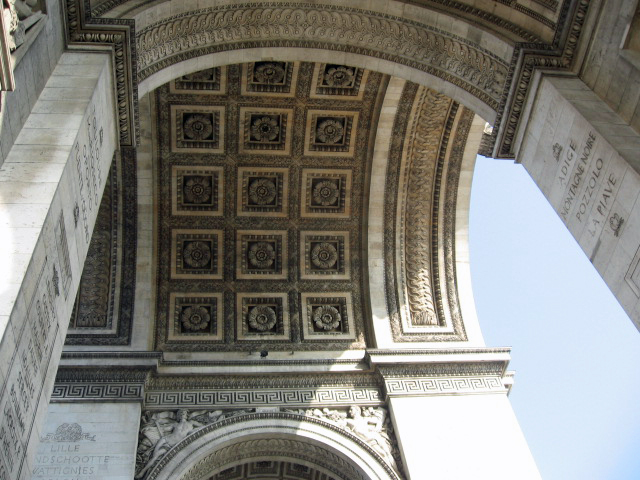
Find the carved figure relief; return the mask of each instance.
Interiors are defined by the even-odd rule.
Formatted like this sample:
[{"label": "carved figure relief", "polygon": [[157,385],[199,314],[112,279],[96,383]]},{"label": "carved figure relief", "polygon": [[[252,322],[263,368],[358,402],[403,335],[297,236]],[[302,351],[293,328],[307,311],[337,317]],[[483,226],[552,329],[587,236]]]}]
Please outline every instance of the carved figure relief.
[{"label": "carved figure relief", "polygon": [[319,419],[336,426],[353,434],[362,440],[375,451],[398,473],[401,462],[399,451],[393,433],[393,428],[389,419],[387,410],[383,407],[361,407],[353,404],[347,411],[327,408],[318,408],[303,410],[285,410],[285,411]]},{"label": "carved figure relief", "polygon": [[[188,437],[205,427],[230,418],[254,413],[257,409],[216,410],[197,410],[191,411],[184,409],[173,411],[143,411],[140,427],[139,441],[136,456],[136,479],[144,479],[151,468],[170,450]],[[310,409],[275,409],[286,413],[320,420],[352,434],[361,440],[380,456],[386,463],[399,473],[401,463],[399,451],[387,410],[383,407],[363,407],[354,404],[347,409],[316,408]]]},{"label": "carved figure relief", "polygon": [[44,17],[38,0],[8,0],[8,8],[5,6],[2,11],[5,30],[9,32],[8,42],[10,51],[14,51],[26,41],[26,31],[34,25],[39,20]]}]

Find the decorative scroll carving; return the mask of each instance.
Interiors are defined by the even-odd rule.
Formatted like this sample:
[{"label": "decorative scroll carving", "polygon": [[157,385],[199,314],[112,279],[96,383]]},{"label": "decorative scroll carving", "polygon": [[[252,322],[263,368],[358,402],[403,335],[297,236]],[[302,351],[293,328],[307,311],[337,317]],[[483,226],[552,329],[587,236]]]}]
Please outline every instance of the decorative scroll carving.
[{"label": "decorative scroll carving", "polygon": [[266,7],[244,6],[214,7],[194,12],[189,16],[176,16],[151,25],[137,34],[139,80],[143,80],[163,68],[196,55],[235,48],[240,48],[248,42],[252,45],[276,46],[286,41],[288,47],[311,47],[322,44],[326,48],[363,53],[376,57],[383,57],[436,75],[470,92],[495,109],[505,86],[507,66],[496,56],[452,35],[447,35],[429,26],[397,17],[350,8],[333,6],[330,10],[304,5],[290,5],[285,3]]},{"label": "decorative scroll carving", "polygon": [[425,88],[419,100],[416,119],[407,137],[411,142],[407,150],[405,177],[401,180],[406,182],[406,198],[401,203],[404,217],[400,219],[403,226],[401,233],[404,241],[403,250],[404,254],[403,263],[405,274],[401,280],[406,282],[407,300],[411,317],[411,325],[439,325],[434,304],[432,291],[431,236],[432,199],[434,190],[438,188],[434,183],[436,160],[440,146],[442,135],[452,103],[450,99]]},{"label": "decorative scroll carving", "polygon": [[[385,195],[388,200],[385,209],[385,262],[389,267],[389,274],[385,276],[387,301],[394,337],[398,341],[449,341],[466,338],[458,305],[453,242],[457,192],[457,177],[473,113],[466,109],[461,109],[448,97],[412,84],[406,85],[393,129]],[[428,329],[448,325],[450,321],[454,332],[440,332]],[[452,127],[457,118],[457,128],[452,132]],[[441,264],[447,274],[441,276]],[[444,308],[444,298],[449,308]]]}]

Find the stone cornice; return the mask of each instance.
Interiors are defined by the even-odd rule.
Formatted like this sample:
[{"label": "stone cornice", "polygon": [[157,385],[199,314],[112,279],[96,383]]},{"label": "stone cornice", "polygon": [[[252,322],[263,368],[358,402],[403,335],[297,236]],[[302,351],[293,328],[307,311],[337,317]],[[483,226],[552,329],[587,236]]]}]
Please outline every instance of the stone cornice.
[{"label": "stone cornice", "polygon": [[536,44],[521,44],[517,46],[511,68],[507,78],[507,83],[510,87],[510,91],[501,102],[494,126],[493,133],[496,142],[493,153],[494,158],[515,158],[515,140],[526,101],[528,97],[535,72],[540,70],[571,73],[576,59],[576,53],[580,39],[583,34],[583,27],[589,8],[590,0],[566,0],[563,4],[553,45],[547,46]]}]

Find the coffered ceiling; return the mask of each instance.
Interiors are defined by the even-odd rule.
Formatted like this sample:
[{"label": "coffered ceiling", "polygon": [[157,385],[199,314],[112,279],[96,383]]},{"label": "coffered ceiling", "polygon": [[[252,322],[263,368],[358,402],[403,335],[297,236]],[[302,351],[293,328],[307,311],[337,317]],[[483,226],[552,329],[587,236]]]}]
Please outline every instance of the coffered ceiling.
[{"label": "coffered ceiling", "polygon": [[165,351],[288,350],[348,349],[365,347],[362,238],[369,150],[379,108],[379,95],[387,80],[380,74],[340,65],[269,61],[208,69],[176,79],[156,91],[157,202],[157,290],[156,347]]},{"label": "coffered ceiling", "polygon": [[[458,306],[454,248],[456,200],[460,170],[473,113],[440,93],[387,75],[345,65],[302,62],[266,61],[210,68],[180,77],[154,90],[145,101],[150,107],[143,142],[138,148],[149,166],[136,170],[136,151],[125,149],[114,160],[88,256],[66,344],[74,345],[128,345],[134,329],[152,331],[149,348],[165,352],[343,351],[375,346],[372,318],[386,319],[395,342],[465,341],[466,334]],[[137,176],[151,179],[148,192],[136,190]],[[143,216],[151,225],[136,220],[136,208],[151,210]]]}]

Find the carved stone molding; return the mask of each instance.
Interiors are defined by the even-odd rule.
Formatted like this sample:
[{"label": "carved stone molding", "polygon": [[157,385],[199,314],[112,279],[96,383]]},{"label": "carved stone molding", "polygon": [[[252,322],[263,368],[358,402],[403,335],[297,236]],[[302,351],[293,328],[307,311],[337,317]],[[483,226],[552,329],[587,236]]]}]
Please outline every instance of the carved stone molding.
[{"label": "carved stone molding", "polygon": [[408,365],[378,365],[377,369],[383,379],[386,397],[403,396],[423,396],[457,394],[498,393],[509,393],[504,381],[506,361],[481,362],[440,363]]},{"label": "carved stone molding", "polygon": [[143,386],[134,384],[122,383],[94,384],[67,384],[63,383],[54,385],[50,401],[55,403],[76,401],[81,402],[95,401],[100,402],[108,401],[113,402],[122,402],[143,401]]},{"label": "carved stone molding", "polygon": [[[344,415],[344,423],[339,421],[340,412],[327,410],[286,411],[281,412],[276,409],[267,413],[253,410],[215,410],[151,412],[143,413],[136,478],[147,480],[172,478],[195,479],[249,461],[254,458],[301,459],[311,464],[327,469],[338,478],[351,480],[370,478],[357,463],[364,461],[378,479],[398,479],[402,477],[379,451],[375,439],[366,435],[369,430],[361,420],[364,416],[360,407],[352,407],[358,410]],[[365,414],[384,422],[373,409],[365,409]],[[369,459],[353,460],[352,455],[364,455]],[[382,428],[380,433],[371,433],[382,437],[389,432]],[[328,445],[333,445],[332,452],[341,451],[341,455],[329,452]],[[212,452],[203,457],[203,451]],[[159,429],[167,430],[163,436]],[[242,439],[242,434],[252,438]],[[225,440],[231,435],[231,442]],[[308,438],[317,439],[311,443]]]},{"label": "carved stone molding", "polygon": [[[215,7],[173,17],[148,27],[136,35],[133,20],[97,18],[124,2],[120,0],[108,0],[90,9],[90,0],[65,0],[69,44],[97,45],[112,48],[114,52],[118,113],[122,145],[133,145],[137,133],[137,82],[174,63],[209,53],[256,47],[289,47],[318,48],[363,54],[409,66],[430,73],[471,93],[497,112],[494,156],[514,158],[513,143],[534,71],[539,69],[568,70],[572,67],[575,52],[590,2],[586,0],[565,0],[561,5],[556,23],[532,9],[515,2],[501,2],[549,29],[555,29],[555,38],[551,45],[542,43],[536,34],[492,13],[455,0],[432,0],[421,2],[428,8],[442,9],[467,20],[495,25],[496,29],[509,32],[527,43],[517,44],[510,66],[488,52],[478,48],[461,38],[402,18],[346,7],[279,3],[255,5],[250,4]],[[557,12],[559,3],[555,0],[535,0],[544,8]]]},{"label": "carved stone molding", "polygon": [[[130,344],[133,315],[135,288],[137,229],[137,183],[136,176],[137,160],[135,148],[122,147],[119,155],[115,155],[109,175],[111,181],[105,188],[97,222],[93,232],[85,266],[83,272],[69,331],[65,339],[65,345],[126,345]],[[77,328],[82,322],[87,328]],[[83,315],[90,319],[82,321]],[[116,262],[120,265],[117,269]],[[93,317],[94,321],[88,321]]]},{"label": "carved stone molding", "polygon": [[385,388],[387,397],[400,396],[404,397],[409,396],[441,395],[452,394],[477,393],[507,393],[507,390],[500,376],[491,376],[489,377],[465,377],[443,378],[416,377],[414,378],[389,378],[385,379]]},{"label": "carved stone molding", "polygon": [[537,44],[521,44],[517,46],[507,80],[511,90],[510,94],[505,96],[500,104],[493,130],[493,137],[496,144],[492,155],[498,158],[515,158],[515,137],[520,126],[521,118],[530,89],[532,80],[536,71],[560,71],[569,72],[574,64],[576,52],[590,4],[589,0],[564,1],[561,12],[555,37],[552,45],[548,46]]},{"label": "carved stone molding", "polygon": [[50,402],[89,402],[93,401],[102,402],[106,401],[113,402],[142,402],[144,398],[144,385],[148,377],[148,371],[144,369],[101,370],[85,369],[63,369],[58,371]]},{"label": "carved stone molding", "polygon": [[[287,390],[308,390],[328,388],[346,389],[347,388],[365,390],[376,389],[379,385],[379,377],[371,372],[354,373],[348,372],[324,374],[308,373],[273,375],[256,375],[214,376],[188,375],[164,375],[151,377],[147,384],[147,392],[185,392],[196,390],[204,392],[209,391],[238,390],[253,391],[258,393],[262,390],[266,391]],[[248,399],[257,397],[246,396]]]},{"label": "carved stone molding", "polygon": [[271,47],[281,46],[310,48],[319,47],[338,51],[357,52],[407,65],[437,76],[464,89],[493,108],[497,107],[504,89],[508,66],[490,52],[471,44],[464,39],[422,24],[390,15],[385,15],[347,7],[274,3],[257,6],[249,4],[208,8],[162,20],[145,28],[137,34],[138,80],[143,80],[154,73],[179,61],[209,53],[256,46]]},{"label": "carved stone molding", "polygon": [[443,95],[408,82],[403,93],[392,131],[390,152],[386,178],[384,221],[385,294],[394,340],[402,342],[448,341],[467,340],[457,298],[454,246],[457,187],[460,167],[469,130],[474,114]]},{"label": "carved stone molding", "polygon": [[131,39],[135,35],[134,20],[90,18],[90,0],[66,0],[64,3],[66,16],[67,40],[69,45],[87,45],[91,47],[101,47],[111,49],[113,53],[116,96],[117,115],[121,146],[136,146],[139,124],[137,102],[136,61],[135,43]]},{"label": "carved stone molding", "polygon": [[255,390],[230,388],[215,390],[184,390],[167,392],[163,391],[147,391],[145,397],[145,407],[150,409],[173,408],[199,408],[204,406],[219,407],[251,408],[273,406],[286,406],[290,408],[297,408],[322,405],[329,406],[344,406],[356,403],[362,405],[373,406],[380,405],[382,401],[380,390],[377,386],[335,387],[328,387],[263,389]]}]

